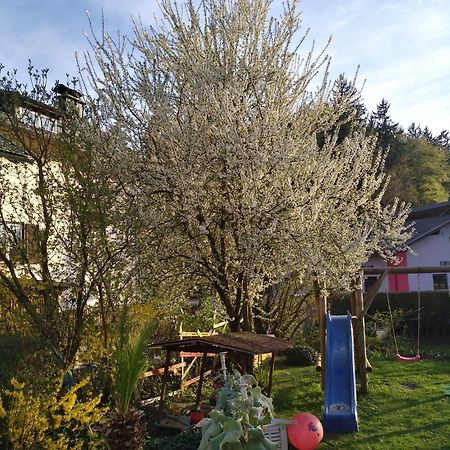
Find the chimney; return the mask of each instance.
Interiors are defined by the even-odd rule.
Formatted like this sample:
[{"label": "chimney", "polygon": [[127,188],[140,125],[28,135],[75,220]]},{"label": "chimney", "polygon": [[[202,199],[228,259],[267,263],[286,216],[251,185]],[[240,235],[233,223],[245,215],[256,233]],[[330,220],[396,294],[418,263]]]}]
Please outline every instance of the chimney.
[{"label": "chimney", "polygon": [[54,91],[58,94],[59,109],[64,112],[72,110],[75,111],[81,118],[83,115],[83,107],[85,103],[83,102],[81,93],[75,90],[70,88],[63,84],[58,84],[54,87]]}]

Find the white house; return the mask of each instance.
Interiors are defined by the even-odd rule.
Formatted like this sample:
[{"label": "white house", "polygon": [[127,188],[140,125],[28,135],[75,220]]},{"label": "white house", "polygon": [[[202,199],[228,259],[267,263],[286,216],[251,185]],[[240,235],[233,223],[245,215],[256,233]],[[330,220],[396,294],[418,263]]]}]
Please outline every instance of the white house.
[{"label": "white house", "polygon": [[[37,194],[39,174],[39,168],[29,151],[45,154],[46,162],[41,164],[40,169],[44,172],[48,187],[62,178],[59,164],[52,159],[53,138],[60,132],[60,124],[62,115],[66,109],[75,107],[77,112],[81,114],[82,105],[81,94],[59,83],[55,88],[58,101],[56,105],[48,105],[31,99],[15,91],[0,91],[0,269],[5,277],[12,274],[6,262],[13,262],[15,274],[19,277],[26,277],[38,280],[42,280],[42,269],[39,264],[38,234],[44,227],[44,208]],[[49,228],[47,264],[54,280],[66,280],[70,271],[64,251],[63,245],[67,212],[55,206],[53,199],[48,201],[46,207],[51,206],[52,224]]]},{"label": "white house", "polygon": [[[412,209],[409,220],[415,223],[416,234],[407,242],[413,252],[398,253],[399,262],[396,266],[413,268],[422,267],[445,267],[450,266],[450,201],[427,205]],[[449,273],[441,272],[437,269],[434,273],[410,274],[389,274],[378,291],[385,292],[388,288],[390,292],[440,291],[449,291]],[[363,268],[377,268],[392,267],[393,264],[388,263],[378,256],[372,256]],[[374,282],[377,276],[366,276],[365,283],[366,289]]]},{"label": "white house", "polygon": [[[42,209],[36,191],[38,184],[38,168],[31,157],[28,150],[33,149],[38,154],[40,150],[51,156],[52,139],[60,130],[60,118],[69,103],[77,105],[77,112],[82,105],[81,94],[59,83],[54,89],[57,94],[58,104],[53,106],[29,98],[15,91],[0,91],[0,244],[8,257],[25,242],[30,264],[33,263],[33,248],[37,244],[33,242],[42,222]],[[46,177],[51,173],[55,180],[59,175],[59,165],[49,160],[45,167]],[[65,213],[61,210],[61,221]],[[21,130],[15,134],[14,129]]]}]

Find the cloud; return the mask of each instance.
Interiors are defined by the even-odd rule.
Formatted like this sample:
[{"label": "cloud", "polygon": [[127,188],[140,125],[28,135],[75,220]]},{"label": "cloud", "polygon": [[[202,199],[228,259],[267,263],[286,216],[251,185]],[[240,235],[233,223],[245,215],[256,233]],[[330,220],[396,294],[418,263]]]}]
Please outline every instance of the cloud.
[{"label": "cloud", "polygon": [[405,126],[414,121],[429,125],[436,133],[443,128],[450,128],[450,92],[449,88],[450,70],[450,10],[447,0],[410,0],[406,2],[402,0],[379,0],[375,2],[367,0],[358,0],[350,1],[338,0],[331,2],[327,0],[303,0],[300,5],[304,9],[303,20],[306,26],[312,25],[311,35],[318,35],[318,41],[325,42],[329,33],[333,33],[333,40],[328,52],[332,55],[331,76],[336,78],[339,73],[345,73],[350,79],[354,75],[356,68],[360,64],[360,79],[367,79],[363,95],[369,109],[375,109],[376,105],[383,97],[391,103],[391,117]]},{"label": "cloud", "polygon": [[[391,116],[405,125],[413,121],[428,125],[434,129],[450,128],[450,50],[450,9],[448,0],[308,0],[301,0],[300,5],[304,29],[311,27],[310,37],[301,50],[307,52],[314,37],[317,50],[323,49],[332,33],[333,41],[327,52],[332,56],[331,79],[344,72],[351,79],[360,64],[360,80],[367,79],[364,95],[370,110],[384,97],[391,103]],[[106,30],[112,33],[118,30],[126,34],[131,34],[131,17],[141,17],[144,24],[153,23],[155,15],[160,16],[157,0],[86,0],[49,2],[37,0],[0,0],[0,28],[2,32],[2,44],[0,48],[0,60],[9,68],[17,67],[24,74],[28,58],[32,59],[36,66],[50,68],[55,78],[63,78],[66,72],[74,73],[76,69],[74,53],[89,48],[82,31],[89,29],[85,12],[89,10],[96,31],[101,31],[101,7],[105,10]],[[272,13],[279,14],[282,8],[282,0],[275,0],[272,5]]]}]

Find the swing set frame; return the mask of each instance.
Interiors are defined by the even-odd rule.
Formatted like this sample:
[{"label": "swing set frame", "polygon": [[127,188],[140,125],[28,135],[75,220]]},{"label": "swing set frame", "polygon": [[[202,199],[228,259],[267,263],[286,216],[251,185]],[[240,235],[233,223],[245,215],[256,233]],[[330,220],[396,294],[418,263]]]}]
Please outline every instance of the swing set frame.
[{"label": "swing set frame", "polygon": [[[367,357],[366,337],[365,328],[365,317],[372,304],[374,299],[387,276],[390,274],[411,274],[434,273],[450,273],[450,266],[439,266],[407,267],[404,266],[400,267],[368,268],[362,269],[356,282],[356,288],[351,294],[351,312],[353,320],[356,367],[359,373],[360,387],[360,394],[368,394],[368,380],[367,375],[372,369]],[[318,281],[314,281],[314,285],[316,296],[316,305],[319,318],[321,353],[321,362],[318,368],[321,372],[321,379],[322,389],[324,389],[325,362],[325,319],[328,307],[327,308],[328,299],[321,294]],[[379,275],[367,292],[363,293],[364,275]],[[412,357],[404,357],[398,354],[397,359],[402,361],[411,362],[415,362],[418,360],[417,355]]]}]

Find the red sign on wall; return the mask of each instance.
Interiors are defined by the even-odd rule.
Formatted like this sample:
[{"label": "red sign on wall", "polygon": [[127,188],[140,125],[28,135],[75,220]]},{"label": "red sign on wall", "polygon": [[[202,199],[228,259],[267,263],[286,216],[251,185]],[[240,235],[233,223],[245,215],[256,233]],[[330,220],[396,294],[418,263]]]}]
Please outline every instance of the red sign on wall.
[{"label": "red sign on wall", "polygon": [[[389,292],[409,292],[409,283],[408,274],[388,274],[388,284]],[[396,255],[400,263],[397,264],[388,263],[388,267],[407,267],[407,252],[400,252]]]}]

